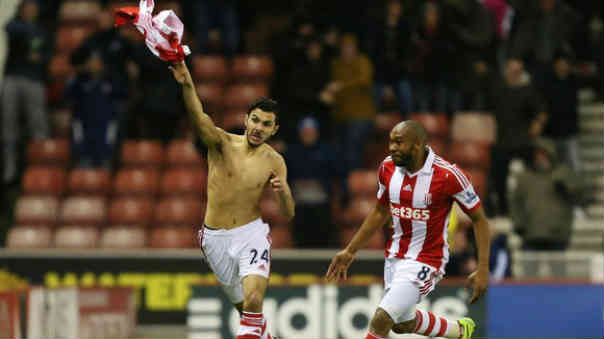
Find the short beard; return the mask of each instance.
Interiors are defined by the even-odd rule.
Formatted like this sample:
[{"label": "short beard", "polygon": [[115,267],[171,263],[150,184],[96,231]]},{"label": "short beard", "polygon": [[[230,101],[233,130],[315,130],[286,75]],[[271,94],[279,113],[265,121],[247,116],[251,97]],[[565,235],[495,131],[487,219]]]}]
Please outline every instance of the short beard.
[{"label": "short beard", "polygon": [[248,135],[246,135],[246,139],[248,143],[248,145],[254,148],[256,148],[260,146],[265,143],[266,140],[264,140],[258,144],[253,144],[250,139]]}]

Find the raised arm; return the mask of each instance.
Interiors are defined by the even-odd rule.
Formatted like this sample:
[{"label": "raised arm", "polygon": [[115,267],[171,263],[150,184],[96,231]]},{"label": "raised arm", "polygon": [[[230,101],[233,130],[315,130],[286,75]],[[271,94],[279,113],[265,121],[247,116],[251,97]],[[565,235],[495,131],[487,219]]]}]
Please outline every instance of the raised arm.
[{"label": "raised arm", "polygon": [[217,128],[211,118],[203,111],[203,107],[197,95],[195,85],[184,61],[180,63],[175,63],[169,67],[173,74],[176,81],[182,86],[185,105],[189,113],[191,119],[196,126],[201,139],[208,148],[214,148],[220,144],[225,133],[221,130]]}]

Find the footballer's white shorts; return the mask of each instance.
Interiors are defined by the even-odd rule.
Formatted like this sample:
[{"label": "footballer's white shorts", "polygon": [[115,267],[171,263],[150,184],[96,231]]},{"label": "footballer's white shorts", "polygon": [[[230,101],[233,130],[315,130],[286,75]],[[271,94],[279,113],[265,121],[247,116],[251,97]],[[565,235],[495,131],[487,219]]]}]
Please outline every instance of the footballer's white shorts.
[{"label": "footballer's white shorts", "polygon": [[411,320],[415,318],[415,305],[420,302],[420,298],[430,293],[438,282],[443,277],[435,267],[413,260],[394,258],[385,258],[384,274],[385,292],[379,306],[390,315],[395,324]]},{"label": "footballer's white shorts", "polygon": [[271,250],[270,230],[268,225],[259,218],[245,225],[232,229],[212,229],[204,226],[199,230],[198,239],[206,261],[220,283],[223,289],[233,304],[243,303],[243,293],[241,281],[246,275],[258,275],[268,278],[270,272]]}]

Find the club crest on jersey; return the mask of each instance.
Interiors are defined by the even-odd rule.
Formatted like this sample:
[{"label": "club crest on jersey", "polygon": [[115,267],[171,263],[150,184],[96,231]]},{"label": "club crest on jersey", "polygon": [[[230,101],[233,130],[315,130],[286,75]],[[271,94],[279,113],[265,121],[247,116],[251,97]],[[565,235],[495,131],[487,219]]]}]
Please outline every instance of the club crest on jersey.
[{"label": "club crest on jersey", "polygon": [[425,197],[424,201],[426,206],[427,206],[431,205],[432,201],[432,198],[431,193],[427,193],[425,196]]}]

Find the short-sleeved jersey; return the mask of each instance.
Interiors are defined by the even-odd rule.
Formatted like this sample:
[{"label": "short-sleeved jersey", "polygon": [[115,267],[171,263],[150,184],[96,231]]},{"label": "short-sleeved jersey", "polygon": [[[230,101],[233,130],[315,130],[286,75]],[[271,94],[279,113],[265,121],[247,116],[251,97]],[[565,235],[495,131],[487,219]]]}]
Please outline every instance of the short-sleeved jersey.
[{"label": "short-sleeved jersey", "polygon": [[392,218],[392,236],[387,244],[385,254],[387,258],[400,258],[416,260],[436,268],[443,274],[449,255],[447,241],[447,230],[453,201],[457,201],[464,212],[469,213],[481,206],[481,202],[466,174],[456,166],[444,160],[438,156],[428,147],[428,155],[423,167],[415,173],[408,173],[405,168],[396,166],[389,156],[381,164],[378,174],[378,191],[377,196],[379,203],[390,207]]}]

